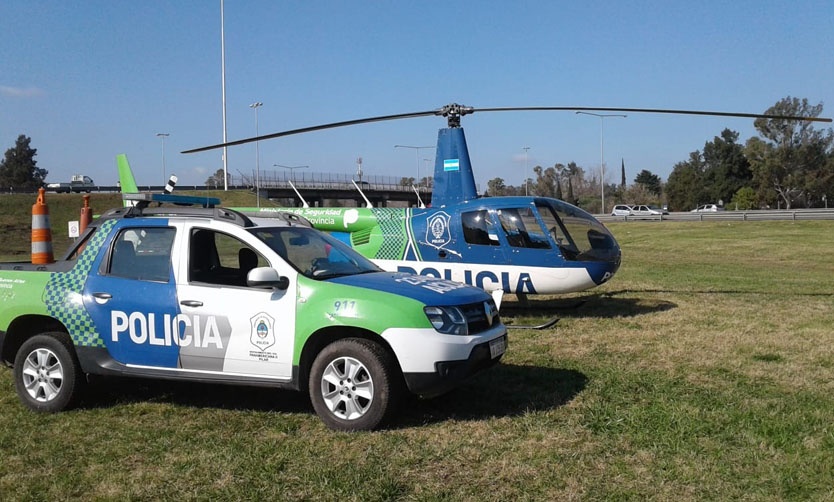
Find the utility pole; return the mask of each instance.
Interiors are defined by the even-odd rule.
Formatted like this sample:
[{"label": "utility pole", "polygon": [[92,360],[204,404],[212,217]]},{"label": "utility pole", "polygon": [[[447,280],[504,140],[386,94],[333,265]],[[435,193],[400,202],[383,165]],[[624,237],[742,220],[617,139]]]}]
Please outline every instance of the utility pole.
[{"label": "utility pole", "polygon": [[619,117],[626,118],[628,115],[620,114],[600,114],[589,112],[577,111],[576,114],[581,114],[595,116],[600,118],[600,155],[601,159],[600,170],[601,176],[600,180],[601,188],[601,214],[605,214],[605,201],[604,197],[605,179],[604,156],[604,130],[603,128],[604,118],[611,117]]},{"label": "utility pole", "polygon": [[[256,149],[256,176],[255,183],[256,193],[257,207],[260,207],[259,185],[260,180],[259,161],[259,143],[256,139],[255,143]],[[255,113],[256,137],[259,136],[258,113],[259,107],[263,106],[263,102],[256,102],[249,105],[249,107],[254,109]]]}]

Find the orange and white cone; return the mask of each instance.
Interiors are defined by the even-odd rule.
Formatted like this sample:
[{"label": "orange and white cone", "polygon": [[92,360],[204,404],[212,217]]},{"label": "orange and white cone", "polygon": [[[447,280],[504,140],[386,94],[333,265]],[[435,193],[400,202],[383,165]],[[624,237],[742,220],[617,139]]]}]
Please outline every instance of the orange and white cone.
[{"label": "orange and white cone", "polygon": [[83,233],[92,220],[92,209],[89,204],[90,199],[90,195],[83,195],[83,206],[80,212],[79,234],[83,234]]},{"label": "orange and white cone", "polygon": [[38,194],[37,202],[32,206],[32,212],[31,262],[34,264],[48,264],[55,262],[53,251],[51,229],[49,217],[49,210],[45,200],[45,190],[40,188]]}]

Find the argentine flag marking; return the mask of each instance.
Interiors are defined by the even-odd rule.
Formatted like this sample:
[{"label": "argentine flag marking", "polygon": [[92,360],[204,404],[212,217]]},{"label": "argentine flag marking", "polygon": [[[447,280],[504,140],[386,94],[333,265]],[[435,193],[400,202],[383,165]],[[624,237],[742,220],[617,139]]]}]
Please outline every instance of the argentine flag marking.
[{"label": "argentine flag marking", "polygon": [[459,171],[460,167],[459,159],[448,159],[444,160],[444,171]]}]

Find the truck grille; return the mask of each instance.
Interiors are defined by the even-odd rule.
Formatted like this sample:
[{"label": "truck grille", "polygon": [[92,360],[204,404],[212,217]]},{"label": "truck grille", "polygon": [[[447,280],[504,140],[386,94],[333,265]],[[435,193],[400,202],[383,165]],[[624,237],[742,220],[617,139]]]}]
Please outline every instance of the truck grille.
[{"label": "truck grille", "polygon": [[501,323],[498,311],[493,301],[491,299],[487,301],[464,305],[460,307],[467,321],[469,335],[477,334],[491,328],[496,324]]}]

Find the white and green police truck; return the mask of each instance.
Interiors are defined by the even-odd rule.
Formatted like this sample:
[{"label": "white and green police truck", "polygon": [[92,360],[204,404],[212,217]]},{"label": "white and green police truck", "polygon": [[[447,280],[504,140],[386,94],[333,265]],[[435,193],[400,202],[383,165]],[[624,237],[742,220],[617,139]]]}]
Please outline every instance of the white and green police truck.
[{"label": "white and green police truck", "polygon": [[372,430],[391,418],[405,392],[427,397],[445,393],[471,375],[498,362],[507,348],[507,335],[492,298],[481,289],[430,277],[383,271],[336,238],[319,231],[297,216],[285,214],[276,218],[252,218],[221,207],[156,207],[155,201],[206,202],[205,198],[155,194],[132,194],[138,205],[110,210],[94,221],[63,259],[51,265],[0,263],[0,359],[12,368],[17,393],[24,404],[36,411],[57,412],[76,405],[89,375],[116,375],[287,388],[309,393],[313,407],[328,427],[343,430]]}]

